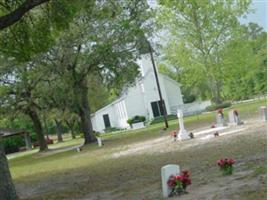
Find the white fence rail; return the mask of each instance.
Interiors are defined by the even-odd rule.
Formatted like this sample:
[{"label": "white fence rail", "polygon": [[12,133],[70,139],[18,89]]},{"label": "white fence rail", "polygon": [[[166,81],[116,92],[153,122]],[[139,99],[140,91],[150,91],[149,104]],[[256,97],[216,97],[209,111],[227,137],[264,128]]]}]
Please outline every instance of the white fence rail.
[{"label": "white fence rail", "polygon": [[171,108],[171,114],[172,114],[176,115],[177,111],[177,109],[181,109],[182,110],[184,115],[186,116],[195,114],[200,113],[206,109],[207,107],[211,105],[211,101],[207,100],[209,101],[198,101],[191,103],[179,105],[173,106]]}]

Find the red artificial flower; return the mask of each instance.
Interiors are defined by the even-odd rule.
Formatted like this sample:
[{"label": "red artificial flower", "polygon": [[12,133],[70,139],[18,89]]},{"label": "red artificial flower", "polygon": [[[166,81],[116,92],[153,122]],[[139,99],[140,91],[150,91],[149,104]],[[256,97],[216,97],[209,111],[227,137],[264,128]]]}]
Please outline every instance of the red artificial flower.
[{"label": "red artificial flower", "polygon": [[175,176],[173,175],[172,174],[169,178],[168,183],[167,181],[168,186],[172,188],[173,187],[175,186],[176,182]]},{"label": "red artificial flower", "polygon": [[223,114],[223,109],[218,109],[217,113],[221,114],[222,112]]},{"label": "red artificial flower", "polygon": [[177,130],[173,130],[175,131],[171,131],[170,134],[171,136],[176,137],[177,137]]},{"label": "red artificial flower", "polygon": [[189,177],[189,171],[188,170],[184,170],[183,172],[182,170],[182,176]]},{"label": "red artificial flower", "polygon": [[231,158],[230,158],[228,162],[228,164],[233,165],[235,162],[235,160]]},{"label": "red artificial flower", "polygon": [[182,176],[177,176],[175,177],[176,181],[182,181]]},{"label": "red artificial flower", "polygon": [[182,184],[183,189],[186,189],[186,186],[193,184],[192,183],[191,179],[188,177],[190,176],[189,171],[186,170],[181,172],[181,175],[175,175],[177,176],[172,175],[170,176],[168,181],[167,182],[167,183],[170,188],[174,188],[176,185],[181,184]]},{"label": "red artificial flower", "polygon": [[225,160],[223,158],[221,159],[217,162],[219,166],[223,166],[225,164]]},{"label": "red artificial flower", "polygon": [[217,161],[218,166],[223,167],[229,165],[233,165],[235,162],[235,160],[231,158],[227,159],[229,158],[224,158],[223,160],[223,158]]}]

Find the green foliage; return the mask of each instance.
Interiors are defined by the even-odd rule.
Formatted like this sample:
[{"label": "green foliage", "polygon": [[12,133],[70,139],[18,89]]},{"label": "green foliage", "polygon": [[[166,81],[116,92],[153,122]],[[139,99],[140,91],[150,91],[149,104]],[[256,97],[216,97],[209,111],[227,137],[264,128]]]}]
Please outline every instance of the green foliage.
[{"label": "green foliage", "polygon": [[226,44],[225,48],[222,52],[223,63],[224,67],[224,81],[223,92],[226,99],[246,99],[254,95],[266,93],[266,84],[263,79],[266,75],[266,65],[263,61],[267,59],[266,48],[267,50],[267,41],[266,43],[267,36],[266,32],[263,32],[262,28],[255,24],[250,23],[248,26],[241,27],[238,38],[235,38],[231,41]]},{"label": "green foliage", "polygon": [[[136,61],[143,49],[142,43],[151,30],[148,20],[150,16],[149,8],[145,0],[123,1],[112,0],[108,1],[103,0],[97,1],[92,0],[84,1],[59,0],[50,2],[37,8],[32,12],[28,13],[20,22],[0,32],[0,37],[5,39],[0,40],[0,57],[1,63],[0,74],[1,82],[0,93],[1,111],[5,114],[11,112],[28,114],[35,113],[35,118],[47,118],[42,120],[47,133],[53,131],[49,126],[54,117],[66,122],[72,127],[78,124],[78,119],[68,120],[73,114],[80,115],[80,123],[89,124],[90,116],[90,111],[94,111],[109,102],[110,96],[118,95],[126,87],[133,84],[139,75],[138,67]],[[21,1],[16,1],[14,7],[18,6]],[[91,105],[91,110],[88,104],[88,98]],[[39,129],[40,135],[43,131]],[[12,2],[4,2],[10,4]]]},{"label": "green foliage", "polygon": [[[90,9],[93,5],[93,0],[84,1],[80,0],[73,1],[69,0],[59,0],[55,1],[51,1],[35,8],[35,9],[27,14],[18,22],[7,29],[1,30],[0,37],[0,53],[10,57],[16,58],[16,61],[21,62],[27,62],[31,60],[35,55],[43,52],[48,50],[55,42],[57,37],[64,31],[69,28],[69,23],[71,22],[78,12],[82,12],[86,7],[90,13]],[[0,11],[1,12],[6,14],[15,9],[22,3],[20,0],[14,0],[10,1],[1,2]]]},{"label": "green foliage", "polygon": [[139,116],[138,115],[134,116],[134,117],[127,120],[127,122],[130,126],[131,125],[134,123],[145,122],[146,118],[143,116]]},{"label": "green foliage", "polygon": [[238,18],[242,16],[248,12],[250,1],[237,2],[231,1],[217,1],[207,0],[199,1],[191,0],[181,1],[163,0],[159,3],[163,6],[159,8],[157,20],[162,29],[167,29],[171,39],[169,41],[165,46],[163,50],[169,65],[173,66],[177,75],[177,80],[183,84],[187,88],[200,91],[202,96],[211,97],[215,102],[220,103],[223,97],[222,88],[224,84],[224,66],[222,52],[229,41],[235,38],[240,27],[238,20]]},{"label": "green foliage", "polygon": [[207,107],[206,110],[209,111],[214,111],[220,109],[231,107],[232,104],[229,102],[225,102],[220,104],[215,104]]},{"label": "green foliage", "polygon": [[4,147],[6,154],[17,152],[18,152],[21,147],[25,147],[25,142],[23,137],[21,136],[11,136],[13,137],[5,138],[4,141]]}]

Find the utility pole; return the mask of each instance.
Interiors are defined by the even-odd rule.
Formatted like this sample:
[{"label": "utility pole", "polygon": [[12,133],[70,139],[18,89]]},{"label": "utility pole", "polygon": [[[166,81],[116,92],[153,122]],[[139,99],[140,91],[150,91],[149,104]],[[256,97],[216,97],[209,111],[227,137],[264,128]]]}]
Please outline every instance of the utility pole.
[{"label": "utility pole", "polygon": [[149,41],[147,41],[150,54],[151,60],[153,67],[155,77],[158,91],[160,100],[160,103],[163,109],[163,114],[165,125],[166,130],[169,127],[167,118],[167,114],[166,110],[165,103],[163,100],[160,86],[157,72],[155,63],[153,54],[153,50],[151,46]]}]

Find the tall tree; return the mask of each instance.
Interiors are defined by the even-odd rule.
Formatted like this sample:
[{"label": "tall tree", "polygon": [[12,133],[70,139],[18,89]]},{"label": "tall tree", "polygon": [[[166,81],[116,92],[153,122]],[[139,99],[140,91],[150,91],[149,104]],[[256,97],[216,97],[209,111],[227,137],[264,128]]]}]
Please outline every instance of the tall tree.
[{"label": "tall tree", "polygon": [[1,105],[1,110],[3,113],[12,111],[15,115],[15,113],[20,112],[24,114],[29,116],[33,123],[34,128],[37,135],[38,142],[40,146],[40,151],[44,151],[47,150],[47,145],[45,141],[41,120],[38,112],[41,109],[39,101],[40,101],[40,94],[38,91],[38,85],[40,82],[43,74],[38,73],[39,69],[34,62],[32,62],[27,64],[18,66],[16,65],[9,66],[10,63],[6,66],[1,65],[0,76],[0,81],[1,85],[0,89],[1,95],[0,99]]},{"label": "tall tree", "polygon": [[87,12],[80,15],[72,25],[70,31],[62,35],[57,44],[47,55],[55,74],[57,74],[63,85],[68,86],[68,94],[74,98],[74,109],[80,118],[82,132],[84,132],[85,144],[89,143],[95,140],[92,124],[90,118],[91,111],[89,103],[90,99],[92,99],[89,95],[89,86],[94,84],[90,76],[94,75],[102,79],[102,83],[110,87],[116,87],[119,91],[128,84],[133,84],[139,73],[136,60],[140,54],[140,48],[142,39],[149,23],[146,21],[149,17],[148,8],[147,4],[145,0],[123,1],[112,0],[107,2],[103,0],[96,3],[92,12],[90,13]]},{"label": "tall tree", "polygon": [[0,199],[7,200],[18,200],[15,188],[12,182],[11,176],[8,165],[7,159],[5,155],[5,153],[2,142],[2,133],[0,133],[0,181]]},{"label": "tall tree", "polygon": [[[193,0],[176,1],[170,0],[160,0],[160,14],[158,18],[159,24],[167,30],[167,34],[171,35],[170,39],[165,48],[166,57],[173,66],[177,68],[177,72],[181,74],[181,82],[187,85],[195,86],[201,88],[205,94],[208,91],[216,103],[221,103],[222,99],[223,74],[222,63],[222,59],[219,52],[223,49],[224,45],[231,37],[239,23],[238,18],[247,13],[250,1],[223,1],[201,0],[203,1]],[[203,90],[203,88],[207,88],[208,90]]]},{"label": "tall tree", "polygon": [[249,98],[254,95],[259,94],[266,92],[266,82],[264,81],[266,76],[266,64],[264,64],[264,60],[267,58],[266,53],[266,40],[267,34],[263,30],[263,29],[256,24],[250,23],[250,24],[241,26],[240,29],[236,34],[237,36],[232,38],[224,45],[224,49],[220,53],[222,58],[224,78],[223,92],[225,97],[228,99],[245,99]]},{"label": "tall tree", "polygon": [[[33,55],[40,53],[48,49],[53,42],[53,38],[58,34],[57,30],[61,30],[67,27],[69,22],[72,20],[76,12],[80,11],[80,8],[87,7],[87,9],[92,1],[74,1],[64,0],[54,1],[48,5],[43,9],[41,8],[33,14],[28,12],[33,8],[47,1],[44,0],[26,0],[22,5],[20,0],[5,1],[1,0],[0,3],[0,58],[3,60],[12,60],[16,59],[17,62],[22,62],[24,64],[30,60]],[[1,199],[12,200],[16,200],[17,198],[8,167],[7,161],[0,141],[0,176],[1,180],[0,185],[0,195]],[[35,125],[35,130],[41,130],[41,126],[38,119],[34,114],[35,110],[28,115],[31,115]],[[2,83],[0,91],[5,92],[11,88],[6,87],[6,83]],[[13,74],[11,72],[11,77],[7,78],[8,82],[13,78]],[[14,96],[8,100],[14,101],[17,98]],[[1,65],[1,75],[5,74]],[[6,67],[7,74],[10,72]],[[82,2],[85,6],[81,6]]]}]

